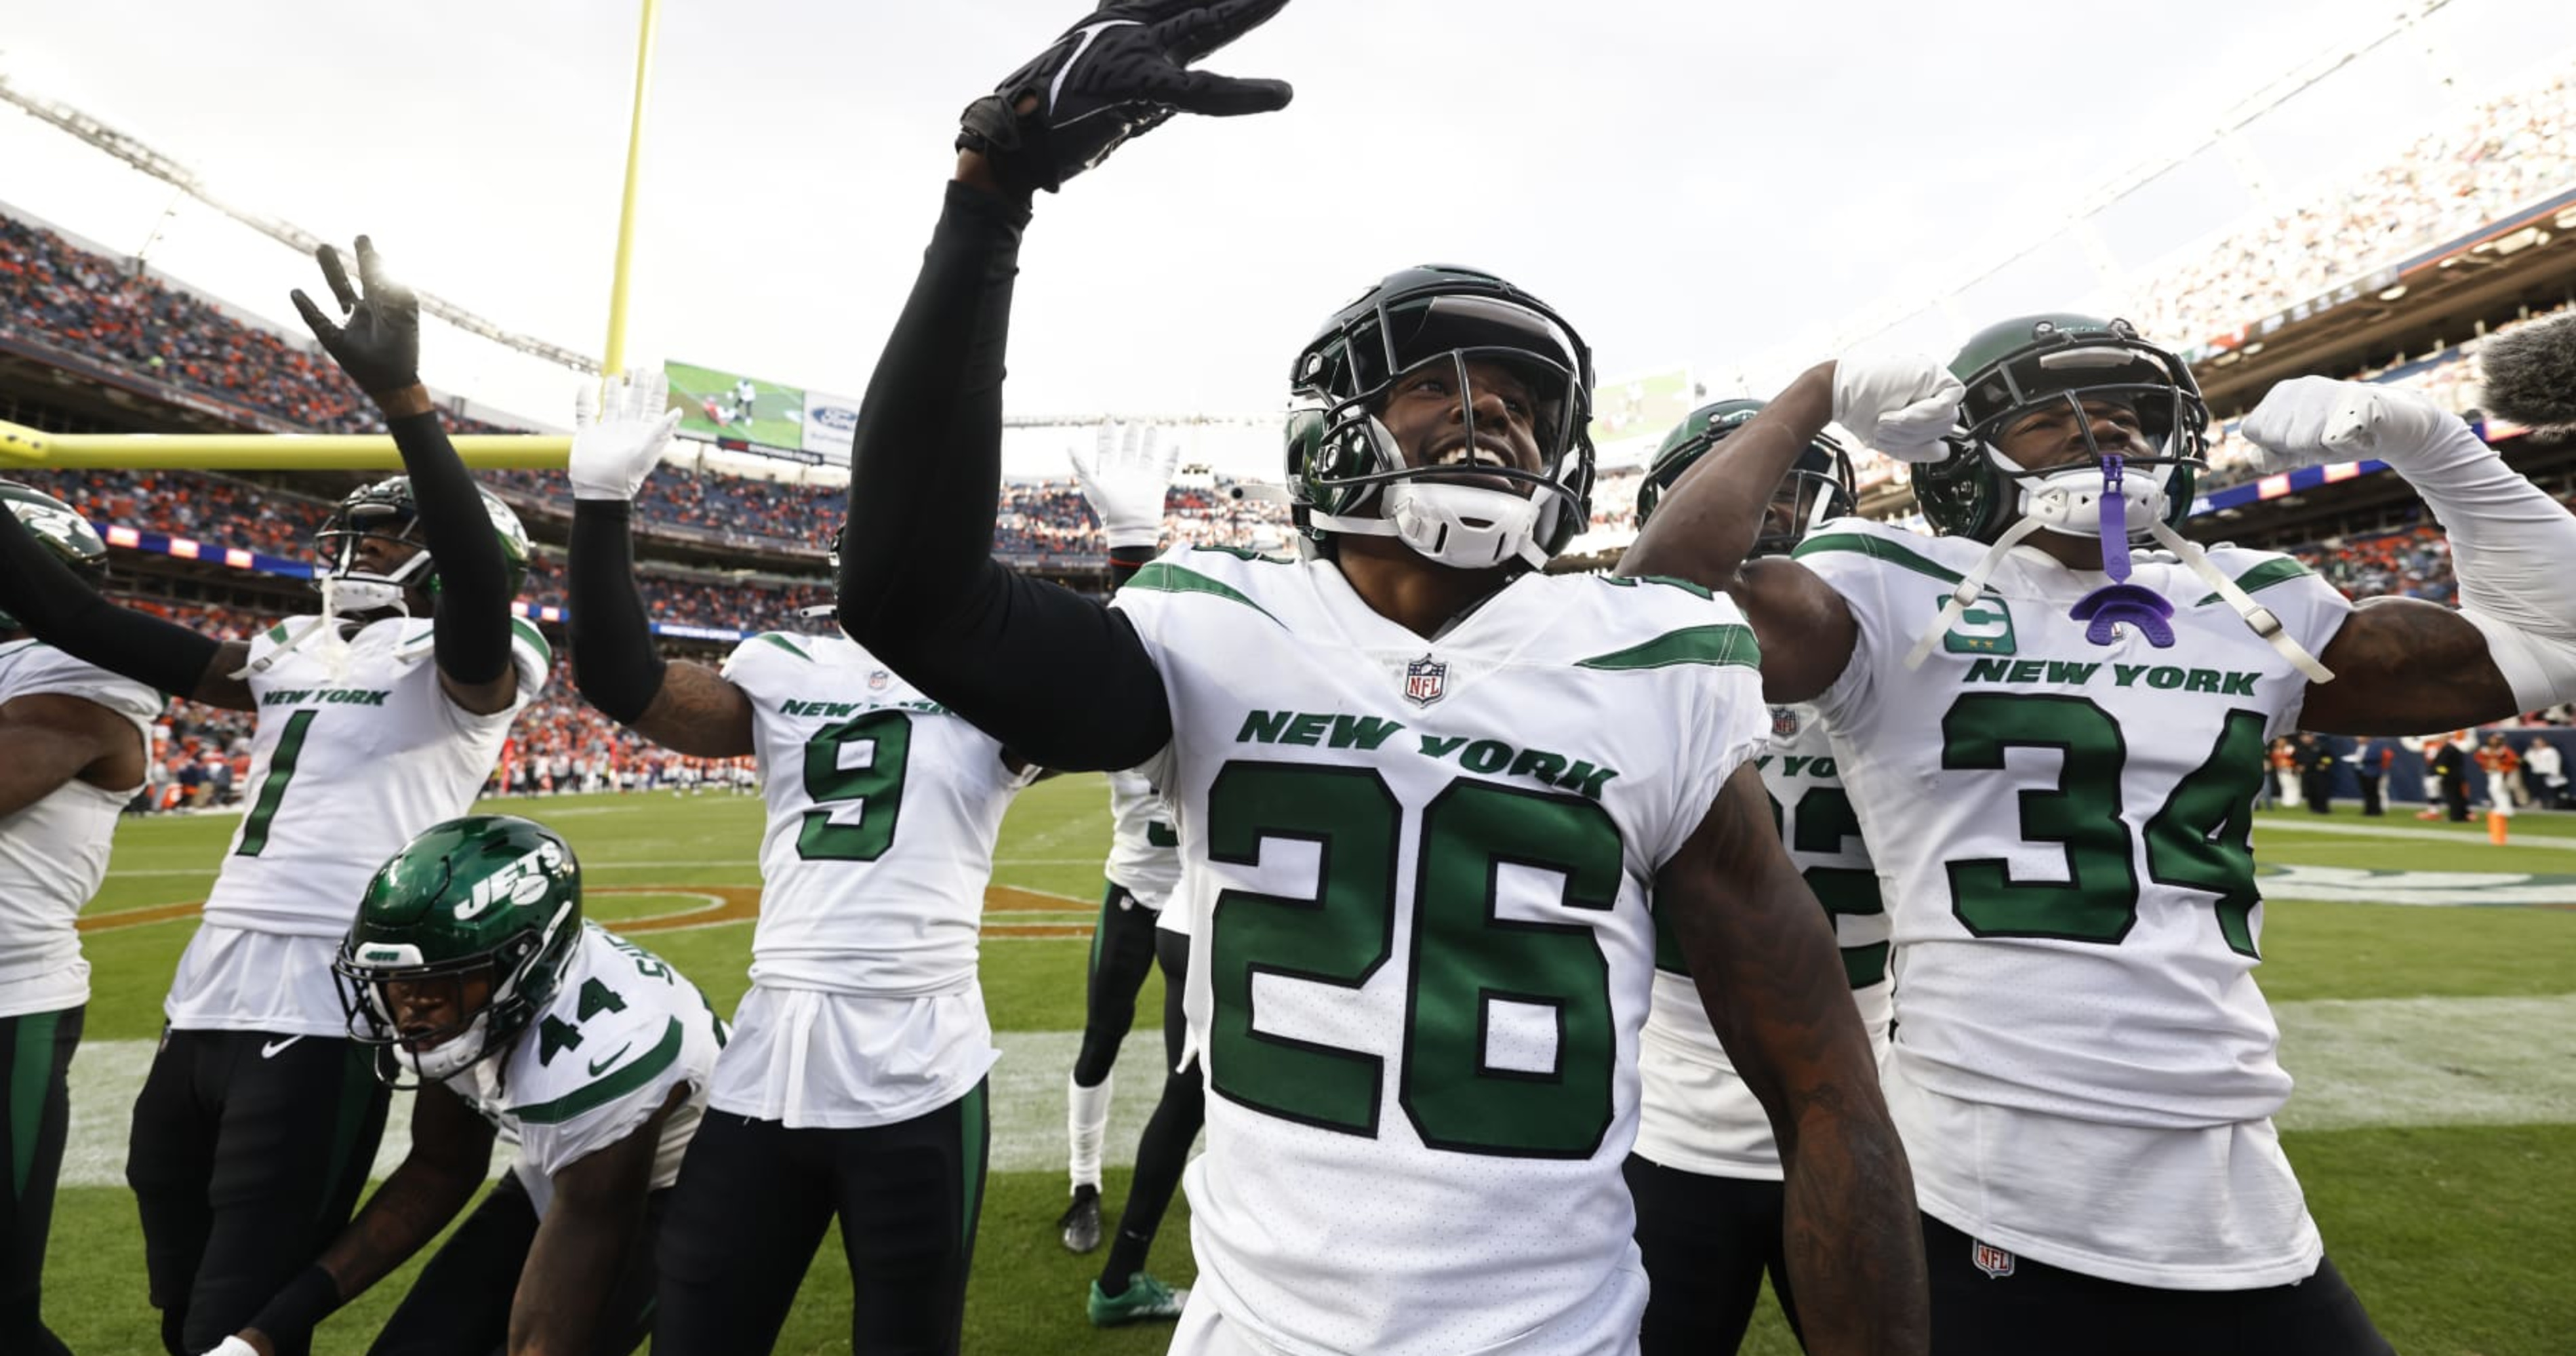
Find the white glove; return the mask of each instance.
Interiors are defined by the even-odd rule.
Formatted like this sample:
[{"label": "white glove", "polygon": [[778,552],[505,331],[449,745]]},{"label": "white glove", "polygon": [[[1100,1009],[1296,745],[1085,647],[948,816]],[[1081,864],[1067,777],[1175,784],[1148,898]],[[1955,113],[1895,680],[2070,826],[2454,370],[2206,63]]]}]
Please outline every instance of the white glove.
[{"label": "white glove", "polygon": [[1162,536],[1165,499],[1179,454],[1178,444],[1158,447],[1158,430],[1151,426],[1125,425],[1103,423],[1095,447],[1088,458],[1077,448],[1071,452],[1071,461],[1084,496],[1102,525],[1109,547],[1157,546]]},{"label": "white glove", "polygon": [[2413,389],[2303,375],[2276,384],[2239,425],[2238,432],[2257,447],[2256,468],[2265,474],[2326,462],[2378,458],[2403,471],[2424,452],[2474,435],[2462,420]]},{"label": "white glove", "polygon": [[632,369],[623,378],[611,376],[604,383],[604,392],[595,394],[586,381],[576,399],[576,433],[571,446],[568,473],[576,500],[631,501],[667,450],[683,412],[667,406],[667,376],[659,370]]},{"label": "white glove", "polygon": [[1868,446],[1899,461],[1918,464],[1941,461],[1950,453],[1943,439],[1954,431],[1966,388],[1946,367],[1926,355],[1909,355],[1884,359],[1836,361],[1832,419]]},{"label": "white glove", "polygon": [[256,1348],[237,1335],[226,1337],[215,1347],[208,1350],[203,1356],[261,1356]]}]

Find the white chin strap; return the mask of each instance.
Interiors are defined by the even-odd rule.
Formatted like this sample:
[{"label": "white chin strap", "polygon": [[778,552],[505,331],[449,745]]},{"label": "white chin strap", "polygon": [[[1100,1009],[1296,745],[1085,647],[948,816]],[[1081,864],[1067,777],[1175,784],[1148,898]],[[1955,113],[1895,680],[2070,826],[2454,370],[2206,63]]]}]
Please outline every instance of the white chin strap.
[{"label": "white chin strap", "polygon": [[[1998,457],[2021,489],[2022,517],[2003,533],[1955,588],[1930,627],[1920,634],[1904,659],[1907,669],[1918,669],[1936,644],[1981,596],[1984,586],[2013,547],[2040,530],[2086,537],[2098,537],[2106,476],[2099,466],[2037,474],[2015,471]],[[2150,537],[2228,602],[2243,622],[2312,682],[2330,682],[2335,675],[2288,633],[2276,614],[2256,601],[2212,563],[2199,545],[2179,535],[2164,519],[2169,502],[2160,477],[2123,476],[2122,493],[2130,537]]]},{"label": "white chin strap", "polygon": [[1386,487],[1381,496],[1383,517],[1349,517],[1316,513],[1309,520],[1318,527],[1344,534],[1394,537],[1428,560],[1452,568],[1471,570],[1491,568],[1517,559],[1534,568],[1544,568],[1549,557],[1536,541],[1543,506],[1536,497],[1469,485],[1431,481],[1401,481]]},{"label": "white chin strap", "polygon": [[321,618],[258,661],[228,676],[243,680],[272,666],[319,634],[324,642],[319,652],[328,666],[328,676],[335,682],[345,676],[351,653],[346,634],[338,620],[388,609],[408,617],[408,591],[415,576],[423,572],[431,557],[422,550],[387,575],[323,573],[319,585]]},{"label": "white chin strap", "polygon": [[[2086,538],[2099,537],[2106,477],[2099,464],[2036,473],[2020,471],[1988,447],[1987,452],[2020,488],[2021,521],[2036,524],[2038,528]],[[2133,471],[2123,476],[2122,495],[2131,540],[2149,535],[2148,524],[2161,522],[2170,505],[2162,481],[2172,470],[2168,465],[2153,475]]]},{"label": "white chin strap", "polygon": [[485,1011],[478,1013],[466,1029],[455,1037],[427,1051],[414,1051],[405,1044],[397,1043],[392,1048],[393,1057],[401,1067],[425,1080],[444,1080],[470,1067],[484,1057],[488,1040],[488,1006]]}]

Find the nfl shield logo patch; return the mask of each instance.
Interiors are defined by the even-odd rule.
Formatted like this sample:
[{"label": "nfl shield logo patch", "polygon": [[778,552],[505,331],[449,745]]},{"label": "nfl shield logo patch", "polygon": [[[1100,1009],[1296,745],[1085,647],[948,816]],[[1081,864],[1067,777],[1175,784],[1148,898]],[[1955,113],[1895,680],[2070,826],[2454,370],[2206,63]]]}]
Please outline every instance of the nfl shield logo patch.
[{"label": "nfl shield logo patch", "polygon": [[1993,1280],[2011,1276],[2015,1268],[2014,1254],[1980,1240],[1972,1240],[1973,1263]]},{"label": "nfl shield logo patch", "polygon": [[869,690],[874,691],[883,691],[890,683],[890,673],[882,668],[871,672],[868,682]]},{"label": "nfl shield logo patch", "polygon": [[1437,701],[1444,695],[1446,664],[1427,655],[1422,658],[1408,663],[1406,671],[1405,698],[1418,706],[1427,706]]},{"label": "nfl shield logo patch", "polygon": [[1800,728],[1800,722],[1796,709],[1789,707],[1771,707],[1770,711],[1772,722],[1772,734],[1774,738],[1784,740],[1794,737]]}]

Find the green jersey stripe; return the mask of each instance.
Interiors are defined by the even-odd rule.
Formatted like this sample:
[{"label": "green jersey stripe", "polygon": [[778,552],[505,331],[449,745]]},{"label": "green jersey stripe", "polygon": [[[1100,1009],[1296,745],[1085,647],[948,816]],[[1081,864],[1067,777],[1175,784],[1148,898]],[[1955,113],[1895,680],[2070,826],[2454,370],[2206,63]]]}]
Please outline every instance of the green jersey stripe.
[{"label": "green jersey stripe", "polygon": [[509,1114],[528,1124],[559,1124],[625,1096],[650,1082],[678,1059],[684,1045],[684,1032],[679,1018],[670,1018],[659,1044],[644,1055],[593,1082],[550,1101],[513,1108]]},{"label": "green jersey stripe", "polygon": [[1168,562],[1158,560],[1145,565],[1123,586],[1129,590],[1159,591],[1180,594],[1197,593],[1225,599],[1253,609],[1276,623],[1278,619],[1245,595],[1220,581]]},{"label": "green jersey stripe", "polygon": [[778,633],[762,633],[760,639],[787,651],[808,662],[813,662],[812,657],[785,635]]},{"label": "green jersey stripe", "polygon": [[535,625],[523,618],[513,617],[511,622],[514,632],[534,649],[542,661],[550,668],[553,656],[550,645]]},{"label": "green jersey stripe", "polygon": [[[2238,586],[2250,594],[2280,583],[2313,574],[2311,570],[2298,560],[2288,557],[2279,557],[2255,566],[2236,578]],[[2220,601],[2220,594],[2213,591],[2197,601],[2194,606],[2203,606]]]},{"label": "green jersey stripe", "polygon": [[1750,627],[1740,624],[1710,624],[1673,631],[1636,646],[1578,661],[1577,667],[1599,670],[1642,670],[1689,664],[1720,666],[1735,665],[1758,668],[1761,660],[1758,643]]},{"label": "green jersey stripe", "polygon": [[1889,540],[1859,533],[1831,533],[1810,538],[1795,549],[1793,559],[1833,551],[1857,552],[1951,583],[1962,582],[1963,576]]}]

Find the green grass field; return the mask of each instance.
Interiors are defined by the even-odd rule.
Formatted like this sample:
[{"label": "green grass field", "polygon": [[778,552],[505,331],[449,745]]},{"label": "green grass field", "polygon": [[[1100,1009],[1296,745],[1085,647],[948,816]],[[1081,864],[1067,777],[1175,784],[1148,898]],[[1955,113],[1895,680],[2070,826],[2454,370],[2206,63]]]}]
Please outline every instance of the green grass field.
[{"label": "green grass field", "polygon": [[[748,419],[738,406],[736,384],[741,375],[677,363],[666,364],[672,403],[683,411],[682,429],[687,435],[709,439],[729,437],[782,448],[801,448],[804,392],[752,377],[754,395]],[[705,403],[711,400],[728,413],[728,422],[720,424],[710,416]]]},{"label": "green grass field", "polygon": [[[2281,1122],[2332,1254],[2400,1351],[2472,1356],[2565,1353],[2576,1322],[2566,1260],[2576,1252],[2576,889],[2576,821],[2526,815],[2502,849],[2468,827],[2357,818],[2347,809],[2328,821],[2293,812],[2264,816],[2257,850],[2286,893],[2267,908],[2262,979],[2282,1018],[2286,1062],[2300,1086]],[[1006,1055],[995,1076],[996,1169],[980,1233],[965,1349],[976,1354],[1160,1351],[1167,1327],[1095,1332],[1081,1318],[1081,1294],[1099,1258],[1066,1255],[1051,1228],[1064,1196],[1061,1083],[1082,1018],[1085,941],[1109,830],[1105,790],[1097,777],[1061,777],[1026,792],[1005,824],[984,953],[984,988]],[[57,1332],[84,1354],[158,1351],[156,1316],[144,1301],[139,1233],[121,1178],[126,1099],[158,1026],[158,1000],[194,923],[190,914],[127,926],[145,910],[200,900],[234,821],[205,817],[125,824],[85,942],[95,970],[85,1049],[75,1067],[75,1128],[50,1252],[46,1312]],[[593,916],[615,924],[725,908],[752,884],[761,807],[750,797],[653,795],[496,803],[553,823],[583,855]],[[634,932],[730,1010],[747,985],[748,920]],[[825,1241],[779,1350],[798,1353],[847,1351],[846,1279],[836,1239]],[[407,1270],[325,1325],[317,1352],[360,1352],[411,1274]],[[1152,1096],[1151,1063],[1136,1045],[1122,1063],[1113,1163],[1133,1151],[1132,1126]],[[1153,1269],[1178,1283],[1190,1278],[1185,1206],[1177,1204],[1159,1242]],[[1768,1312],[1744,1349],[1772,1356],[1797,1349]],[[1160,991],[1149,981],[1140,1036],[1150,1037]],[[1123,1196],[1124,1172],[1111,1171],[1110,1208]]]}]

